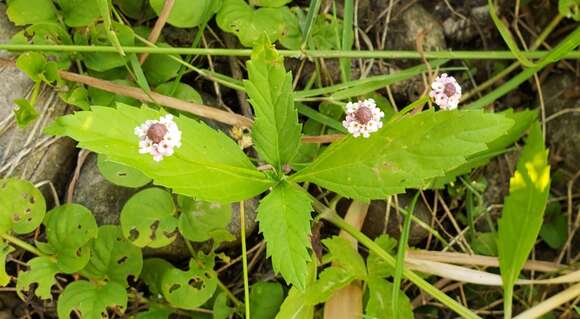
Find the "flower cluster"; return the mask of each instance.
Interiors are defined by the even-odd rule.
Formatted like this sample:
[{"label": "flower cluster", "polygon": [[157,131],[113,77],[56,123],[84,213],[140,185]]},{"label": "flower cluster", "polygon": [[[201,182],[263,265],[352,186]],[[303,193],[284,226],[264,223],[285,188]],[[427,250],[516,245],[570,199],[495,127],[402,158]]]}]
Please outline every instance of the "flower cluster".
[{"label": "flower cluster", "polygon": [[154,160],[158,162],[162,160],[165,156],[170,156],[174,153],[174,149],[181,147],[181,132],[173,120],[173,115],[170,114],[163,116],[158,120],[148,120],[141,125],[135,128],[135,134],[140,138],[139,147],[139,154],[151,154]]},{"label": "flower cluster", "polygon": [[429,95],[440,108],[446,110],[452,110],[457,108],[461,97],[461,88],[455,78],[444,73],[435,79],[435,80],[431,85],[432,89]]},{"label": "flower cluster", "polygon": [[383,126],[382,119],[384,117],[384,113],[377,107],[375,101],[372,99],[368,99],[363,101],[359,101],[355,103],[349,102],[346,106],[346,117],[342,124],[354,137],[364,136],[362,137],[368,138],[370,134],[379,130]]}]

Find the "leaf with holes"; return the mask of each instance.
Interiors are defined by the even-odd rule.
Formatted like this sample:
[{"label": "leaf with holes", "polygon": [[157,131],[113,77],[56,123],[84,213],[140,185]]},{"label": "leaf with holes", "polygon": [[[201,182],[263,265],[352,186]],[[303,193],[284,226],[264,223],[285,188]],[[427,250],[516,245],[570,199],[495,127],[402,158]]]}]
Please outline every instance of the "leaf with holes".
[{"label": "leaf with holes", "polygon": [[128,166],[107,160],[105,155],[99,154],[98,156],[97,165],[100,173],[110,182],[116,185],[125,187],[138,188],[143,186],[151,182],[151,179],[136,169]]},{"label": "leaf with holes", "polygon": [[298,114],[294,104],[294,100],[292,88],[292,74],[285,71],[283,59],[266,39],[262,38],[252,53],[251,60],[247,62],[248,78],[244,83],[248,96],[256,114],[255,121],[252,131],[255,146],[260,156],[275,167],[278,171],[282,171],[283,165],[288,164],[296,154],[300,145],[301,127],[298,121]]},{"label": "leaf with holes", "polygon": [[542,224],[544,212],[549,194],[550,184],[550,168],[548,164],[548,151],[544,145],[544,141],[540,125],[536,122],[531,129],[517,164],[517,168],[510,180],[510,194],[505,198],[502,215],[498,222],[498,247],[500,271],[503,280],[504,294],[504,310],[511,315],[511,306],[513,294],[513,286],[534,245],[540,231]]},{"label": "leaf with holes", "polygon": [[51,0],[9,0],[7,3],[7,9],[6,13],[8,17],[14,24],[19,25],[33,24],[51,21],[56,21],[56,9]]},{"label": "leaf with holes", "polygon": [[60,271],[64,273],[73,273],[78,271],[85,267],[89,260],[90,256],[90,247],[88,244],[91,240],[97,237],[97,225],[95,219],[90,211],[82,205],[76,204],[65,204],[50,211],[47,215],[45,221],[45,229],[48,245],[57,257],[57,265]]},{"label": "leaf with holes", "polygon": [[194,309],[202,305],[212,297],[217,287],[217,275],[213,269],[214,263],[212,258],[199,258],[191,259],[189,265],[189,270],[185,271],[172,267],[163,273],[161,283],[161,288],[164,298],[173,306],[182,309]]},{"label": "leaf with holes", "polygon": [[149,188],[134,195],[129,199],[121,211],[120,222],[124,236],[131,241],[134,246],[141,247],[150,246],[148,247],[157,248],[169,245],[175,240],[176,236],[177,220],[175,217],[175,206],[171,194],[163,189],[157,188]]},{"label": "leaf with holes", "polygon": [[261,8],[255,9],[243,0],[224,0],[223,5],[216,18],[218,26],[224,31],[235,34],[243,45],[247,47],[252,47],[257,40],[265,34],[272,43],[277,41],[286,31],[285,15],[291,15],[287,7],[275,8]]},{"label": "leaf with holes", "polygon": [[372,199],[383,199],[390,195],[404,192],[406,188],[424,188],[434,177],[439,177],[465,163],[467,157],[487,149],[487,144],[504,134],[514,124],[512,120],[501,114],[486,113],[479,111],[445,111],[435,112],[431,110],[412,115],[408,115],[392,123],[388,123],[378,132],[365,139],[348,136],[332,144],[310,165],[290,178],[298,182],[311,182],[345,196],[365,201]]},{"label": "leaf with holes", "polygon": [[79,146],[95,152],[107,155],[108,160],[136,168],[152,179],[157,184],[171,188],[174,193],[186,195],[201,200],[212,202],[230,203],[250,198],[268,189],[274,183],[262,172],[258,171],[249,159],[234,141],[221,132],[212,129],[202,122],[183,116],[175,117],[174,120],[182,133],[182,147],[176,149],[173,155],[165,158],[160,162],[154,161],[151,155],[139,155],[139,139],[134,133],[135,128],[148,120],[156,120],[165,115],[165,112],[145,107],[138,108],[120,104],[115,108],[94,106],[91,111],[83,111],[62,117],[46,129],[47,134],[69,136],[79,141]]},{"label": "leaf with holes", "polygon": [[51,257],[35,257],[27,263],[30,269],[28,271],[22,272],[18,275],[17,279],[16,292],[20,295],[21,299],[25,300],[24,296],[22,296],[22,292],[32,290],[31,285],[35,284],[34,294],[42,299],[52,299],[51,289],[56,283],[55,275],[60,272],[59,268],[55,260]]},{"label": "leaf with holes", "polygon": [[163,292],[161,287],[164,274],[174,267],[172,264],[165,260],[160,258],[149,258],[143,261],[143,269],[141,273],[140,278],[147,286],[149,290],[152,294],[160,294]]},{"label": "leaf with holes", "polygon": [[148,310],[143,312],[138,313],[135,318],[138,319],[168,319],[173,312],[172,310],[164,306],[159,305],[155,304],[151,304]]},{"label": "leaf with holes", "polygon": [[260,229],[266,241],[268,256],[272,258],[273,267],[275,271],[281,273],[285,280],[303,290],[305,286],[307,271],[307,265],[310,258],[308,251],[310,240],[311,200],[305,192],[296,185],[281,181],[259,204],[257,217]]},{"label": "leaf with holes", "polygon": [[[168,23],[176,27],[183,28],[188,28],[195,27],[207,22],[221,7],[222,1],[220,0],[175,0],[175,1],[170,14],[167,20]],[[165,0],[150,0],[151,8],[159,15],[164,7]]]},{"label": "leaf with holes", "polygon": [[9,254],[16,250],[6,242],[0,242],[0,287],[3,287],[10,283],[11,278],[6,272],[6,260]]},{"label": "leaf with holes", "polygon": [[179,196],[178,201],[181,212],[178,225],[180,233],[187,239],[194,242],[203,242],[212,239],[219,241],[236,239],[226,229],[232,218],[232,204],[211,203],[202,201],[196,201],[190,198]]},{"label": "leaf with holes", "polygon": [[128,287],[128,277],[133,275],[136,279],[141,272],[143,264],[143,259],[141,249],[133,245],[125,239],[119,226],[109,225],[99,227],[98,235],[92,244],[91,257],[84,271],[89,278],[94,279],[105,279],[108,281],[113,281]]},{"label": "leaf with holes", "polygon": [[114,282],[105,283],[104,285],[99,285],[82,280],[78,280],[68,285],[58,299],[57,310],[59,318],[69,318],[74,310],[79,311],[83,319],[97,319],[108,318],[107,309],[115,308],[117,313],[122,313],[126,310],[128,297],[126,292],[122,285]]},{"label": "leaf with holes", "polygon": [[15,179],[5,179],[0,181],[0,234],[4,234],[12,231],[17,234],[26,234],[32,232],[41,224],[46,212],[46,204],[42,193],[29,182],[27,181]]}]

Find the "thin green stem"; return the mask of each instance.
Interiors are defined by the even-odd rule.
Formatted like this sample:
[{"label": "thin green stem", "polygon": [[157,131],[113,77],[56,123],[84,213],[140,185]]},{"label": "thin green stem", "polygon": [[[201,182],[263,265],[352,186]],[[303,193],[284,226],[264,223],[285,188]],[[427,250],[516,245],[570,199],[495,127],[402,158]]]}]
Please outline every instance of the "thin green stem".
[{"label": "thin green stem", "polygon": [[399,243],[397,254],[394,278],[393,283],[392,304],[393,314],[395,315],[395,319],[399,317],[399,298],[401,281],[404,268],[404,264],[407,245],[410,232],[410,228],[412,219],[411,217],[413,214],[420,191],[417,191],[416,195],[413,197],[409,211],[409,214],[403,217],[405,221],[404,224],[403,231],[400,238]]},{"label": "thin green stem", "polygon": [[241,201],[239,211],[240,209],[240,222],[241,234],[242,256],[243,273],[244,285],[244,296],[246,319],[250,319],[250,302],[249,289],[248,268],[247,255],[245,231],[245,212],[244,201]]},{"label": "thin green stem", "polygon": [[46,255],[32,245],[18,238],[8,234],[2,234],[1,237],[5,240],[20,248],[21,248],[35,255],[40,256],[44,256]]},{"label": "thin green stem", "polygon": [[[324,209],[320,217],[330,222],[343,230],[347,231],[352,236],[359,242],[365,246],[370,250],[386,261],[389,266],[394,267],[396,263],[395,259],[378,245],[365,235],[352,226],[347,223],[333,211],[329,209]],[[403,276],[409,280],[421,289],[441,302],[455,312],[465,318],[480,318],[479,316],[450,297],[440,290],[433,286],[411,270],[405,269],[403,271]]]},{"label": "thin green stem", "polygon": [[[277,52],[283,56],[297,58],[373,58],[396,59],[420,59],[425,58],[429,59],[500,60],[516,60],[511,51],[437,51],[425,52],[421,54],[415,51],[377,51],[359,50],[355,51],[347,50],[281,50]],[[171,54],[223,56],[251,56],[252,49],[205,48],[185,48],[163,47],[146,47],[126,46],[121,48],[127,53]],[[61,45],[8,44],[0,44],[0,50],[15,51],[44,51],[77,52],[114,53],[118,52],[114,46]],[[544,58],[552,51],[541,50],[539,51],[533,51],[521,52],[524,57],[536,59]],[[563,59],[580,59],[580,52],[576,51],[571,51],[560,57]]]}]

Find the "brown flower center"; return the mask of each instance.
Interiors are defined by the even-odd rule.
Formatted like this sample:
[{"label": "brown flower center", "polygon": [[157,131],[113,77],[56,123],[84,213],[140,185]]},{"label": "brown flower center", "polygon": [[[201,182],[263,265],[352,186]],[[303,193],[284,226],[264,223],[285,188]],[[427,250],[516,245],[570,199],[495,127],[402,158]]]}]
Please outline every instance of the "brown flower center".
[{"label": "brown flower center", "polygon": [[354,114],[356,121],[363,125],[368,123],[372,118],[372,112],[368,107],[364,106],[360,106]]},{"label": "brown flower center", "polygon": [[445,95],[446,95],[449,97],[453,96],[457,91],[455,85],[452,83],[446,83],[443,91]]},{"label": "brown flower center", "polygon": [[158,123],[154,123],[156,124],[151,125],[148,130],[147,133],[147,137],[156,144],[160,143],[163,139],[167,133],[168,131],[165,125]]}]

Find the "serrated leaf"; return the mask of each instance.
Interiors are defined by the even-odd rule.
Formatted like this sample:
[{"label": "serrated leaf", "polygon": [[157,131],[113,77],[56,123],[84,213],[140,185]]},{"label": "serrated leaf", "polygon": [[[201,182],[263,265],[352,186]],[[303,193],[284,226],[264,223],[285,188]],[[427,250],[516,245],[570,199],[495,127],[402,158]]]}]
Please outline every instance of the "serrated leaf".
[{"label": "serrated leaf", "polygon": [[172,243],[176,238],[177,219],[175,217],[175,206],[171,194],[163,189],[157,188],[150,188],[139,192],[131,197],[127,202],[121,211],[120,222],[123,234],[134,245],[138,247],[147,247],[157,248],[166,246]]},{"label": "serrated leaf", "polygon": [[[369,277],[373,277],[384,278],[390,276],[392,276],[394,272],[394,268],[387,263],[384,259],[372,251],[370,251],[367,260],[367,269]],[[394,255],[394,250],[397,246],[397,241],[389,236],[385,234],[376,238],[374,242],[382,248],[386,252],[390,255]]]},{"label": "serrated leaf", "polygon": [[97,165],[100,173],[110,182],[116,185],[127,187],[136,188],[141,187],[151,182],[151,178],[146,176],[137,169],[121,164],[113,162],[107,160],[105,155],[99,154],[98,156]]},{"label": "serrated leaf", "polygon": [[8,17],[14,24],[19,25],[33,24],[56,20],[56,10],[51,0],[9,0],[7,3],[7,9],[6,13]]},{"label": "serrated leaf", "polygon": [[0,180],[0,235],[12,231],[17,234],[26,234],[32,232],[41,224],[46,212],[46,205],[45,200],[41,192],[28,181],[15,179],[8,179]]},{"label": "serrated leaf", "polygon": [[305,192],[299,189],[297,185],[281,182],[259,204],[257,217],[260,229],[264,236],[267,246],[267,255],[271,257],[275,272],[281,273],[285,280],[303,290],[305,286],[308,269],[307,265],[310,258],[308,251],[310,240],[311,200]]},{"label": "serrated leaf", "polygon": [[232,208],[231,204],[212,203],[201,201],[194,201],[193,199],[185,197],[179,197],[179,204],[182,213],[179,217],[178,225],[180,233],[187,239],[194,242],[203,242],[213,238],[218,241],[225,240],[232,240],[236,239],[226,230],[227,225],[231,222],[232,214]]},{"label": "serrated leaf", "polygon": [[318,280],[309,286],[304,297],[304,302],[309,305],[315,305],[327,301],[336,291],[349,285],[356,277],[347,270],[341,267],[336,267],[332,266],[321,272]]},{"label": "serrated leaf", "polygon": [[399,312],[396,316],[392,311],[392,306],[393,284],[382,279],[378,278],[369,278],[368,282],[369,298],[365,309],[366,311],[366,316],[371,318],[382,319],[398,318],[403,319],[410,319],[414,318],[413,309],[408,297],[400,290],[398,299],[399,303]]},{"label": "serrated leaf", "polygon": [[67,273],[73,273],[79,271],[88,263],[90,256],[90,248],[88,242],[97,237],[97,225],[94,217],[90,211],[82,205],[76,204],[66,204],[52,210],[47,214],[45,222],[45,230],[48,243],[56,256],[58,269],[62,272]]},{"label": "serrated leaf", "polygon": [[10,283],[11,278],[6,272],[6,260],[9,254],[16,250],[15,249],[15,248],[11,246],[7,243],[5,242],[1,242],[0,245],[0,287],[4,287],[8,284]]},{"label": "serrated leaf", "polygon": [[212,297],[217,287],[217,275],[213,269],[214,264],[213,261],[206,258],[205,262],[199,259],[196,260],[192,259],[189,264],[189,270],[185,271],[172,267],[164,272],[161,283],[161,290],[166,300],[173,306],[182,309],[195,309],[202,305]]},{"label": "serrated leaf", "polygon": [[110,281],[116,282],[124,286],[128,286],[128,277],[133,275],[135,279],[140,275],[143,264],[142,250],[134,246],[122,236],[122,232],[119,226],[111,225],[107,225],[99,227],[98,237],[92,242],[91,257],[84,271],[87,276],[92,279],[104,279]]},{"label": "serrated leaf", "polygon": [[355,278],[362,279],[366,277],[367,273],[364,261],[359,253],[354,248],[351,242],[342,237],[336,236],[322,241],[325,246],[329,249],[333,263],[346,270],[349,274]]},{"label": "serrated leaf", "polygon": [[534,110],[526,110],[518,112],[514,112],[512,108],[505,111],[500,113],[498,113],[514,121],[514,125],[503,135],[488,143],[488,149],[484,151],[468,157],[467,162],[447,173],[444,177],[436,178],[433,182],[433,188],[441,188],[446,184],[454,181],[459,176],[468,173],[473,169],[484,165],[488,163],[490,159],[496,156],[506,148],[518,141],[525,132],[532,124],[536,120],[538,111]]},{"label": "serrated leaf", "polygon": [[33,292],[37,296],[42,299],[52,299],[51,289],[56,283],[55,275],[60,272],[55,260],[50,257],[35,257],[27,263],[30,268],[28,271],[22,272],[18,276],[16,290],[18,294],[22,297],[21,292],[25,291],[29,291],[31,285],[36,283],[36,287]]},{"label": "serrated leaf", "polygon": [[250,287],[250,304],[251,318],[258,319],[272,319],[277,314],[284,299],[284,291],[282,285],[276,282],[257,282]]},{"label": "serrated leaf", "polygon": [[252,130],[255,146],[260,156],[280,171],[283,165],[289,163],[296,154],[300,143],[301,126],[298,122],[298,114],[294,104],[291,73],[285,70],[282,57],[277,52],[272,45],[263,38],[258,46],[253,49],[251,60],[247,62],[248,80],[243,82],[256,115]]},{"label": "serrated leaf", "polygon": [[407,116],[393,123],[388,123],[379,131],[367,139],[356,138],[349,136],[333,144],[322,153],[315,162],[292,177],[291,180],[312,182],[345,196],[365,201],[372,199],[383,199],[390,195],[404,192],[406,188],[423,188],[431,179],[441,176],[465,163],[467,157],[487,149],[486,143],[490,142],[502,135],[512,126],[513,121],[499,114],[470,111],[445,111],[435,112],[430,110],[414,115]]},{"label": "serrated leaf", "polygon": [[273,42],[276,42],[286,30],[285,15],[290,13],[287,7],[277,8],[263,8],[255,9],[243,0],[224,0],[222,8],[218,13],[216,19],[218,26],[224,31],[235,34],[243,45],[247,47],[252,47],[259,38],[266,34],[268,39]]},{"label": "serrated leaf", "polygon": [[14,111],[17,123],[19,127],[23,128],[27,126],[31,123],[37,118],[38,118],[39,114],[34,106],[27,100],[22,98],[18,98],[13,101],[15,105]]},{"label": "serrated leaf", "polygon": [[[176,0],[173,6],[170,14],[167,20],[168,23],[176,27],[183,28],[189,28],[198,26],[206,22],[220,9],[222,2],[221,0]],[[159,15],[163,8],[165,0],[150,0],[150,4],[154,11]]]},{"label": "serrated leaf", "polygon": [[113,307],[123,314],[127,306],[128,295],[122,285],[114,282],[105,283],[104,285],[97,285],[86,281],[80,280],[69,284],[58,299],[57,310],[59,318],[69,318],[72,312],[78,310],[84,319],[101,319],[106,316],[108,309]]},{"label": "serrated leaf", "polygon": [[502,216],[498,222],[498,247],[500,267],[504,290],[504,302],[507,311],[511,310],[513,286],[534,245],[542,224],[544,211],[546,206],[550,185],[550,168],[547,161],[548,151],[545,147],[541,130],[539,124],[535,122],[530,131],[526,143],[519,158],[516,171],[510,181],[510,194],[505,198]]},{"label": "serrated leaf", "polygon": [[[119,104],[117,108],[101,107],[96,106],[90,111],[84,111],[59,118],[45,131],[49,134],[69,136],[78,141],[79,146],[107,156],[109,160],[136,168],[152,179],[157,184],[172,188],[173,192],[206,201],[228,203],[250,198],[266,190],[272,183],[263,172],[259,172],[235,142],[222,133],[210,128],[204,123],[182,116],[174,119],[182,133],[182,147],[176,149],[174,155],[165,158],[160,162],[155,162],[151,155],[139,155],[139,139],[134,133],[134,129],[146,121],[159,119],[165,113],[148,108],[137,108]],[[225,188],[229,192],[222,192]]]},{"label": "serrated leaf", "polygon": [[87,26],[91,24],[97,20],[100,16],[99,9],[96,0],[58,0],[59,5],[61,9],[61,12],[64,18],[64,22],[67,26],[72,27],[80,27]]}]

